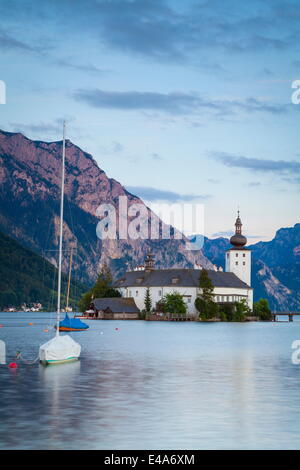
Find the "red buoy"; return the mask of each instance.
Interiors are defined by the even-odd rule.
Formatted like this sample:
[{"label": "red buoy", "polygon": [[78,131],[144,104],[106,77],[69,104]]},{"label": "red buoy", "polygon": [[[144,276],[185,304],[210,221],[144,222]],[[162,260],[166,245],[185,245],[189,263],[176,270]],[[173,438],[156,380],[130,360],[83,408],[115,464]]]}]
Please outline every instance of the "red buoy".
[{"label": "red buoy", "polygon": [[120,328],[115,328],[116,331],[120,330],[118,329]]},{"label": "red buoy", "polygon": [[16,368],[18,367],[17,363],[13,362],[11,362],[8,367],[11,368],[15,369]]}]

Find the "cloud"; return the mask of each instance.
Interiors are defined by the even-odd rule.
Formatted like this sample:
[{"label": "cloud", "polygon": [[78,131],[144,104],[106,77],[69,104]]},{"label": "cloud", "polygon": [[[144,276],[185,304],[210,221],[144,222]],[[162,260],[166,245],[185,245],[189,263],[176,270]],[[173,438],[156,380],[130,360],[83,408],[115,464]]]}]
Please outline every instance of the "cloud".
[{"label": "cloud", "polygon": [[199,53],[217,51],[231,53],[271,51],[283,51],[290,47],[296,50],[300,37],[299,23],[300,5],[293,0],[253,0],[251,6],[232,0],[216,0],[212,1],[202,0],[179,2],[171,2],[167,0],[79,0],[75,2],[68,0],[37,2],[33,0],[11,0],[1,5],[1,13],[8,23],[16,20],[30,27],[38,20],[47,28],[53,26],[57,35],[77,34],[79,29],[84,38],[88,34],[99,41],[99,46],[164,61],[185,61],[193,54],[199,58]]},{"label": "cloud", "polygon": [[52,134],[60,135],[62,132],[62,124],[56,123],[50,123],[40,122],[42,123],[34,124],[33,124],[10,123],[10,126],[13,132],[20,132],[24,134],[29,133],[27,132],[42,135],[54,135]]},{"label": "cloud", "polygon": [[100,108],[106,108],[126,110],[154,110],[177,114],[182,114],[188,112],[196,106],[199,101],[197,97],[191,94],[179,93],[172,93],[166,94],[154,92],[145,92],[129,91],[125,92],[105,91],[96,89],[92,90],[85,90],[81,89],[76,92],[74,96],[76,100],[84,102],[93,107]]},{"label": "cloud", "polygon": [[58,59],[54,61],[56,65],[74,70],[77,70],[89,73],[104,74],[110,73],[111,71],[107,69],[102,69],[92,64],[88,63],[84,64],[80,64],[76,63],[69,59]]},{"label": "cloud", "polygon": [[195,93],[172,92],[168,93],[131,91],[106,91],[98,89],[80,89],[75,92],[73,96],[76,101],[83,102],[94,108],[116,109],[130,111],[134,110],[151,111],[157,111],[175,115],[210,113],[219,117],[232,116],[243,112],[247,113],[264,112],[274,114],[280,114],[286,112],[292,105],[273,104],[252,98],[248,98],[244,100],[220,100],[204,98]]},{"label": "cloud", "polygon": [[[223,231],[217,232],[211,235],[212,238],[216,238],[221,237],[230,238],[234,233],[234,231],[230,230],[226,231]],[[249,239],[259,239],[266,238],[265,236],[261,235],[253,235],[245,234],[245,236]]]},{"label": "cloud", "polygon": [[210,155],[213,158],[221,162],[226,166],[231,167],[242,168],[250,170],[256,172],[279,173],[279,174],[286,173],[300,173],[300,162],[296,161],[278,160],[269,160],[265,159],[253,158],[242,156],[231,155],[224,152],[211,152]]},{"label": "cloud", "polygon": [[99,152],[102,154],[118,154],[124,151],[124,147],[121,143],[117,141],[110,142],[112,143],[106,146],[102,146],[98,148],[98,152]]},{"label": "cloud", "polygon": [[37,48],[35,48],[22,41],[16,39],[7,33],[0,30],[0,48],[4,50],[16,50],[24,52],[32,52],[37,50]]},{"label": "cloud", "polygon": [[141,186],[127,186],[126,188],[129,192],[134,194],[143,199],[149,201],[158,201],[177,202],[181,202],[205,200],[211,196],[208,195],[181,194],[180,193],[164,190],[159,189],[151,187]]},{"label": "cloud", "polygon": [[163,157],[161,157],[158,153],[151,153],[150,156],[153,160],[160,161],[164,160],[163,159]]},{"label": "cloud", "polygon": [[81,133],[81,129],[75,125],[76,119],[71,116],[65,116],[55,119],[50,122],[45,122],[41,121],[36,123],[25,123],[11,122],[9,125],[12,132],[19,132],[25,135],[31,135],[35,138],[38,138],[40,140],[44,140],[46,136],[51,139],[61,139],[62,135],[63,127],[63,121],[66,121],[66,126],[67,138],[72,138],[87,137]]},{"label": "cloud", "polygon": [[217,232],[211,235],[212,238],[225,237],[230,237],[235,233],[231,230],[227,230],[229,231],[223,231]]},{"label": "cloud", "polygon": [[259,182],[250,182],[249,185],[251,187],[256,187],[261,186],[261,183]]}]

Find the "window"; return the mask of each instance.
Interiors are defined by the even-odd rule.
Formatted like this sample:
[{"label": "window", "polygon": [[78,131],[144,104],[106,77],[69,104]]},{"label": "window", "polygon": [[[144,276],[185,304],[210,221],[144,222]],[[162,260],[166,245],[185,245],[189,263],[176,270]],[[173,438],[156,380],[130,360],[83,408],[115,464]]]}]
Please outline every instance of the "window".
[{"label": "window", "polygon": [[136,291],[136,298],[138,295],[138,291]]},{"label": "window", "polygon": [[238,257],[238,253],[236,253],[236,257]]},{"label": "window", "polygon": [[179,280],[178,278],[172,278],[172,284],[177,284]]},{"label": "window", "polygon": [[162,296],[162,290],[159,290],[158,293],[159,296]]},{"label": "window", "polygon": [[244,252],[243,255],[244,258],[246,256]]},{"label": "window", "polygon": [[237,260],[235,264],[238,265],[238,261]]},{"label": "window", "polygon": [[244,260],[243,265],[245,265],[246,264]]},{"label": "window", "polygon": [[229,296],[227,296],[226,299],[227,302],[229,302]]},{"label": "window", "polygon": [[131,290],[128,291],[128,296],[131,297],[132,295]]},{"label": "window", "polygon": [[191,297],[188,297],[188,303],[191,303]]}]

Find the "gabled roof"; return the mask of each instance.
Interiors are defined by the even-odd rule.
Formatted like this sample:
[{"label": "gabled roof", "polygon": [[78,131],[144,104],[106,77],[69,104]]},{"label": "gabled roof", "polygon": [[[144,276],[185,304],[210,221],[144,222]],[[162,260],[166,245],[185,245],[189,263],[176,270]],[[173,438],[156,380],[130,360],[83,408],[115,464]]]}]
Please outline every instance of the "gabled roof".
[{"label": "gabled roof", "polygon": [[140,312],[133,298],[126,298],[114,297],[112,298],[97,298],[92,301],[96,310],[101,311],[99,310],[104,310],[108,308],[114,313],[138,313]]},{"label": "gabled roof", "polygon": [[[140,286],[149,287],[177,286],[180,287],[198,287],[201,270],[197,269],[178,269],[164,269],[149,271],[132,271],[128,272],[121,278],[116,281],[114,285],[115,288]],[[234,273],[211,270],[207,270],[208,275],[211,280],[214,287],[225,287],[251,289],[251,287],[237,277]]]}]

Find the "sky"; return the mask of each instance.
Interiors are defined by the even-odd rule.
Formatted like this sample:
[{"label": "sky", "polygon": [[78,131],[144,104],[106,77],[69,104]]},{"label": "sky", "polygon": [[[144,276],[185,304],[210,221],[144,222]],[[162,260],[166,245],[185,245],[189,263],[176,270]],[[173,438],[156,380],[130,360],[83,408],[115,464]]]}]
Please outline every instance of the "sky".
[{"label": "sky", "polygon": [[292,226],[299,221],[300,154],[299,144],[300,106],[292,103],[292,82],[300,78],[300,0],[254,0],[248,3],[237,0],[13,0],[0,0],[0,79],[6,83],[6,104],[0,104],[0,128],[7,131],[24,133],[29,138],[48,141],[61,140],[63,118],[67,121],[67,137],[84,150],[90,153],[105,172],[147,203],[198,203],[204,205],[204,234],[209,237],[230,236],[239,207],[245,233],[251,243],[272,239],[278,228]]}]

